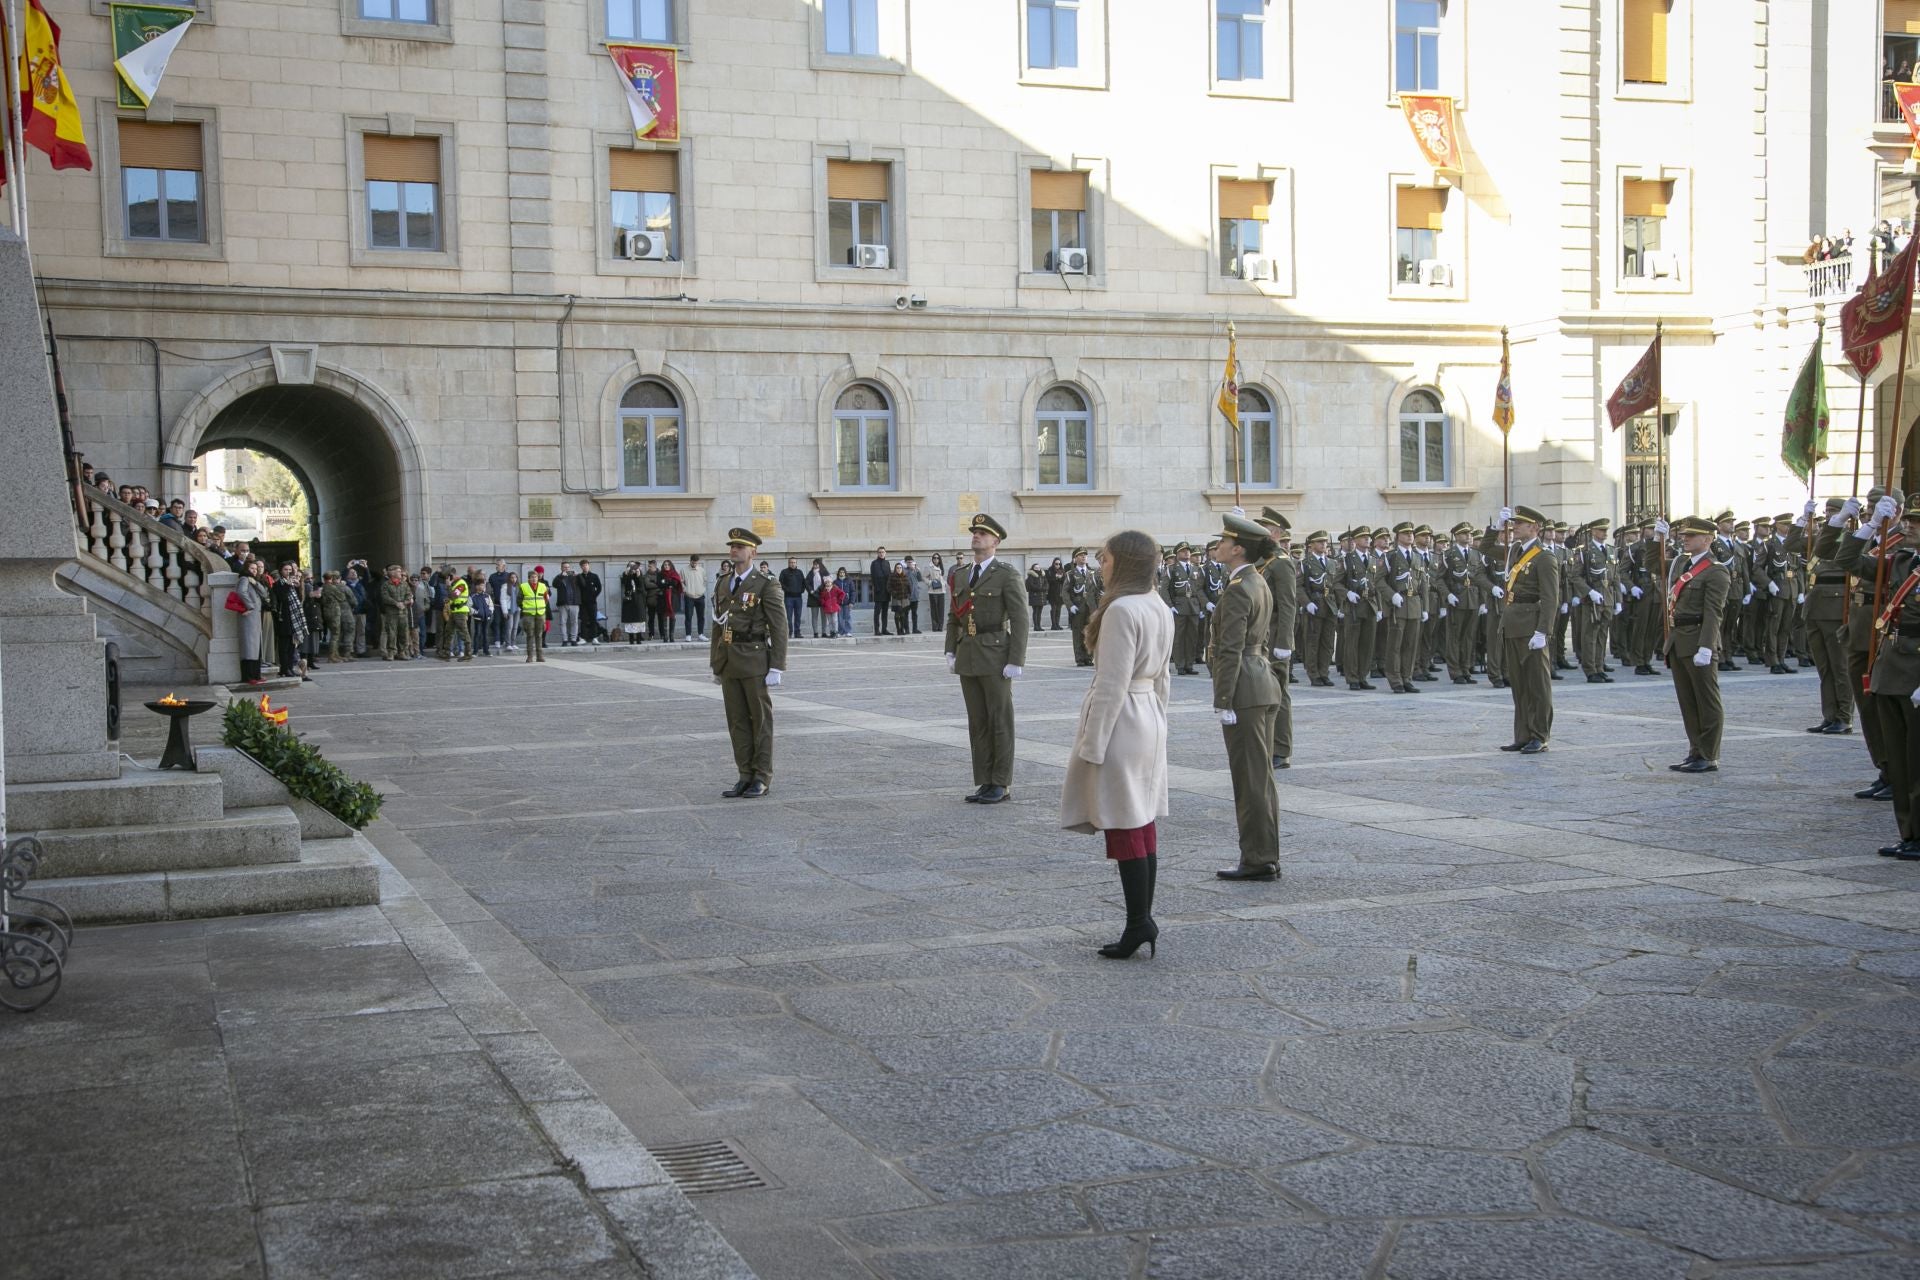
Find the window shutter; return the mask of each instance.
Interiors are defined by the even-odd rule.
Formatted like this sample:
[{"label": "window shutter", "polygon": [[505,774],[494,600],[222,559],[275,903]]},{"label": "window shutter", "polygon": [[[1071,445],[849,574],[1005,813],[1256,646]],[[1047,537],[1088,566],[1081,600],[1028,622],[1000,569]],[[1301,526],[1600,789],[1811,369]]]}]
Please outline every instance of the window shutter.
[{"label": "window shutter", "polygon": [[1623,189],[1622,210],[1624,216],[1663,218],[1667,217],[1674,184],[1670,181],[1646,181],[1629,179],[1625,181]]},{"label": "window shutter", "polygon": [[119,161],[122,168],[141,168],[197,172],[203,169],[203,158],[201,125],[194,123],[155,123],[125,119],[118,121]]},{"label": "window shutter", "polygon": [[436,137],[397,137],[367,133],[363,137],[366,180],[373,181],[440,183],[440,140]]},{"label": "window shutter", "polygon": [[1622,47],[1623,55],[1623,79],[1629,82],[1663,84],[1668,80],[1667,67],[1668,19],[1671,0],[1624,0]]},{"label": "window shutter", "polygon": [[1444,215],[1448,188],[1401,187],[1396,189],[1396,228],[1401,229],[1423,229],[1439,231],[1444,229]]},{"label": "window shutter", "polygon": [[1920,0],[1884,0],[1884,29],[1886,34],[1920,34]]},{"label": "window shutter", "polygon": [[1031,172],[1031,206],[1037,210],[1070,211],[1085,211],[1087,204],[1087,176],[1081,172],[1060,172],[1036,170]]},{"label": "window shutter", "polygon": [[677,193],[677,153],[672,151],[638,151],[618,147],[610,151],[610,188],[615,191]]},{"label": "window shutter", "polygon": [[1250,219],[1264,222],[1269,218],[1273,183],[1266,181],[1250,181],[1222,179],[1219,184],[1219,215],[1221,219]]},{"label": "window shutter", "polygon": [[855,162],[830,158],[827,162],[828,199],[885,202],[889,197],[888,191],[891,165],[886,162]]}]

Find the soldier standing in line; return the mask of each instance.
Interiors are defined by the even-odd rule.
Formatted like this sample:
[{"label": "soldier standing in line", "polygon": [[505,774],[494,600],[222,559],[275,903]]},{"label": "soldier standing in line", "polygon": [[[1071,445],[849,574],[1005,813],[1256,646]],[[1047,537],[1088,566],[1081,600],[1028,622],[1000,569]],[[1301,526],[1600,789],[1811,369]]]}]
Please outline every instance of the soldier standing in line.
[{"label": "soldier standing in line", "polygon": [[1657,674],[1651,664],[1662,590],[1656,570],[1656,548],[1649,525],[1636,525],[1629,530],[1630,538],[1623,552],[1623,568],[1626,596],[1626,612],[1622,621],[1624,636],[1623,661],[1630,664],[1635,675],[1651,676]]},{"label": "soldier standing in line", "polygon": [[1479,546],[1479,575],[1476,579],[1481,601],[1478,612],[1481,622],[1480,640],[1490,685],[1495,688],[1507,688],[1501,627],[1506,600],[1505,574],[1511,543],[1511,529],[1491,524],[1484,533]]},{"label": "soldier standing in line", "polygon": [[1194,663],[1200,656],[1201,623],[1207,611],[1204,581],[1198,567],[1193,563],[1191,543],[1182,540],[1174,549],[1175,561],[1169,569],[1162,590],[1163,598],[1171,609],[1175,622],[1173,660],[1176,674],[1195,675]]},{"label": "soldier standing in line", "polygon": [[1850,689],[1845,638],[1847,575],[1833,564],[1850,519],[1860,510],[1857,500],[1830,498],[1826,503],[1827,518],[1814,535],[1809,559],[1805,609],[1808,653],[1818,671],[1822,720],[1807,732],[1829,735],[1851,734],[1853,705]]},{"label": "soldier standing in line", "polygon": [[1100,603],[1102,592],[1101,576],[1087,564],[1088,554],[1086,548],[1076,548],[1072,555],[1072,563],[1066,574],[1065,589],[1076,666],[1093,666],[1093,657],[1085,642],[1085,629],[1092,612]]},{"label": "soldier standing in line", "polygon": [[1308,536],[1300,566],[1299,583],[1303,600],[1301,611],[1304,631],[1300,656],[1311,684],[1318,687],[1333,687],[1329,669],[1333,660],[1337,627],[1334,608],[1335,566],[1328,554],[1329,533],[1325,530],[1314,530]]},{"label": "soldier standing in line", "polygon": [[[1501,617],[1500,638],[1504,648],[1503,663],[1514,696],[1514,740],[1500,749],[1534,755],[1548,750],[1553,716],[1548,633],[1562,594],[1559,578],[1559,562],[1541,541],[1546,518],[1530,507],[1503,508],[1498,522],[1512,525],[1511,563],[1504,572],[1506,605]],[[1481,546],[1489,560],[1506,559],[1494,530],[1490,529]]]},{"label": "soldier standing in line", "polygon": [[1388,594],[1384,623],[1384,651],[1382,661],[1390,690],[1396,694],[1417,693],[1411,683],[1419,633],[1420,589],[1415,577],[1413,550],[1413,523],[1402,521],[1393,529],[1390,543],[1384,554],[1384,578]]},{"label": "soldier standing in line", "polygon": [[1445,655],[1451,681],[1455,684],[1478,684],[1472,675],[1474,631],[1479,617],[1477,589],[1475,585],[1478,552],[1471,545],[1472,525],[1462,520],[1449,531],[1449,542],[1439,557],[1439,576],[1441,596],[1447,610],[1445,632]]},{"label": "soldier standing in line", "polygon": [[1607,673],[1608,637],[1613,615],[1613,580],[1614,562],[1611,549],[1605,540],[1610,521],[1602,516],[1586,525],[1570,558],[1578,599],[1580,635],[1577,653],[1588,683],[1613,682]]},{"label": "soldier standing in line", "polygon": [[[1886,773],[1887,757],[1881,722],[1868,691],[1871,673],[1868,660],[1874,619],[1872,615],[1875,567],[1879,554],[1888,554],[1904,540],[1901,528],[1875,533],[1874,526],[1862,526],[1866,533],[1856,530],[1853,538],[1842,538],[1838,552],[1853,551],[1853,541],[1878,538],[1854,557],[1838,556],[1835,566],[1849,574],[1848,618],[1845,630],[1849,694],[1853,698],[1858,721],[1871,760],[1876,769],[1876,778],[1866,788],[1853,793],[1855,799],[1892,801],[1893,797]],[[1904,506],[1904,496],[1899,490],[1887,491],[1877,486],[1868,492],[1868,501],[1877,509],[1883,497],[1890,497],[1896,512]]]},{"label": "soldier standing in line", "polygon": [[1564,521],[1551,523],[1543,532],[1543,541],[1548,553],[1559,562],[1561,595],[1558,612],[1549,625],[1551,662],[1549,678],[1554,681],[1562,680],[1561,671],[1576,669],[1576,664],[1566,658],[1567,638],[1571,620],[1571,603],[1573,596],[1572,576],[1568,571],[1570,553],[1567,543],[1568,528]]},{"label": "soldier standing in line", "polygon": [[773,769],[774,733],[771,689],[781,685],[787,660],[788,616],[779,582],[754,560],[762,539],[750,529],[734,527],[727,533],[730,566],[721,570],[711,592],[715,631],[710,648],[710,669],[723,691],[723,704],[738,777],[734,786],[722,792],[725,798],[760,798],[769,793]]},{"label": "soldier standing in line", "polygon": [[1022,607],[1023,584],[1017,570],[997,558],[997,549],[1007,532],[989,514],[974,515],[969,526],[974,563],[955,571],[944,645],[949,671],[959,677],[968,720],[973,776],[977,790],[964,799],[981,804],[998,804],[1010,799],[1016,739],[1012,682],[1022,674],[1029,635],[1027,612]]},{"label": "soldier standing in line", "polygon": [[1341,668],[1350,691],[1375,689],[1367,677],[1373,669],[1376,627],[1378,612],[1375,603],[1374,566],[1369,544],[1371,533],[1365,529],[1351,530],[1352,548],[1343,558],[1338,587],[1346,602],[1341,625]]},{"label": "soldier standing in line", "polygon": [[1290,525],[1284,515],[1268,505],[1256,520],[1271,540],[1270,553],[1256,564],[1268,589],[1271,608],[1268,643],[1270,661],[1279,696],[1273,729],[1272,766],[1277,769],[1289,768],[1293,742],[1290,686],[1298,592],[1296,567],[1290,553]]},{"label": "soldier standing in line", "polygon": [[1786,534],[1792,528],[1791,513],[1774,518],[1765,541],[1762,584],[1765,595],[1761,642],[1770,674],[1790,674],[1792,669],[1785,665],[1791,643],[1791,618],[1794,595],[1794,579],[1790,554],[1786,545]]},{"label": "soldier standing in line", "polygon": [[1728,601],[1718,656],[1718,670],[1734,671],[1739,669],[1732,659],[1733,652],[1739,647],[1739,624],[1742,609],[1750,591],[1748,561],[1744,543],[1736,537],[1737,527],[1733,511],[1726,510],[1715,516],[1716,534],[1710,545],[1710,554],[1729,571],[1730,581]]},{"label": "soldier standing in line", "polygon": [[1434,547],[1434,532],[1429,525],[1423,523],[1415,527],[1416,578],[1421,590],[1420,640],[1412,679],[1417,682],[1437,682],[1436,670],[1445,660],[1445,632],[1448,607],[1444,604],[1440,569]]},{"label": "soldier standing in line", "polygon": [[1278,878],[1278,799],[1272,763],[1274,722],[1282,694],[1273,677],[1270,654],[1272,601],[1264,578],[1253,565],[1271,554],[1271,542],[1260,525],[1242,516],[1227,514],[1220,539],[1211,553],[1227,570],[1228,582],[1218,611],[1208,665],[1213,685],[1213,704],[1222,725],[1233,787],[1240,848],[1239,864],[1216,871],[1218,878],[1230,880],[1269,880]]},{"label": "soldier standing in line", "polygon": [[[1677,772],[1696,774],[1716,771],[1724,723],[1715,652],[1731,577],[1709,552],[1715,525],[1701,517],[1683,517],[1671,526],[1681,543],[1683,553],[1672,560],[1665,595],[1670,622],[1664,653],[1674,684],[1690,746],[1686,760],[1668,767]],[[1663,541],[1668,531],[1665,522],[1655,522],[1654,536]]]},{"label": "soldier standing in line", "polygon": [[1914,598],[1920,576],[1920,500],[1908,503],[1902,534],[1885,536],[1878,551],[1868,552],[1868,541],[1887,528],[1899,506],[1890,495],[1877,500],[1871,520],[1844,540],[1837,561],[1843,569],[1871,578],[1876,577],[1875,556],[1889,556],[1882,607],[1873,625],[1880,635],[1870,675],[1868,705],[1880,721],[1879,733],[1885,752],[1885,780],[1894,806],[1900,840],[1878,851],[1883,856],[1920,861],[1920,603]]},{"label": "soldier standing in line", "polygon": [[413,630],[406,621],[413,603],[413,589],[402,566],[390,565],[379,587],[378,605],[380,629],[378,635],[384,660],[404,660],[407,656],[407,641]]}]

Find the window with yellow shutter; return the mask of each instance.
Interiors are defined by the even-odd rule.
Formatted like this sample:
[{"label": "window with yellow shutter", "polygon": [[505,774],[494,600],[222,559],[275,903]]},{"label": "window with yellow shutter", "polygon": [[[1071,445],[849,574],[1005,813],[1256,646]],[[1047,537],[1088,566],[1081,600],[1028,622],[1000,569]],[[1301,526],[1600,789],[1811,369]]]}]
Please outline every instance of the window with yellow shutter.
[{"label": "window with yellow shutter", "polygon": [[678,153],[671,151],[639,151],[618,147],[608,151],[611,223],[614,257],[630,260],[680,260],[678,223]]},{"label": "window with yellow shutter", "polygon": [[1247,280],[1273,280],[1274,274],[1272,260],[1262,252],[1273,196],[1273,182],[1230,179],[1220,179],[1218,189],[1220,271],[1222,276]]},{"label": "window with yellow shutter", "polygon": [[885,269],[891,267],[890,191],[893,165],[886,161],[826,160],[828,211],[828,265]]},{"label": "window with yellow shutter", "polygon": [[1623,0],[1622,19],[1622,79],[1630,83],[1665,85],[1668,81],[1668,29],[1673,0]]},{"label": "window with yellow shutter", "polygon": [[1087,173],[1030,170],[1031,242],[1031,270],[1070,274],[1086,274],[1091,270],[1086,235],[1087,200]]},{"label": "window with yellow shutter", "polygon": [[366,133],[362,138],[368,214],[368,244],[370,248],[437,252],[441,246],[440,219],[441,139],[432,136],[402,137]]},{"label": "window with yellow shutter", "polygon": [[1674,256],[1662,250],[1662,232],[1673,196],[1673,181],[1626,179],[1622,187],[1622,224],[1623,274],[1628,277],[1648,279],[1675,275]]},{"label": "window with yellow shutter", "polygon": [[199,243],[205,239],[202,125],[195,123],[162,123],[125,119],[117,121],[119,159],[123,199],[125,238],[136,240],[156,240]]},{"label": "window with yellow shutter", "polygon": [[1395,279],[1397,284],[1420,285],[1443,285],[1452,283],[1450,266],[1442,260],[1441,242],[1449,188],[1397,187],[1396,191],[1395,248]]}]

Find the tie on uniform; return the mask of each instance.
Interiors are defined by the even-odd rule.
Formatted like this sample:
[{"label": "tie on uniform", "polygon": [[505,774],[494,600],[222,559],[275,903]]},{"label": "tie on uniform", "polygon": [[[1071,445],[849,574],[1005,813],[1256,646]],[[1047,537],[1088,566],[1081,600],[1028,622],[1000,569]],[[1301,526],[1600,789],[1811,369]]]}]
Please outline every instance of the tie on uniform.
[{"label": "tie on uniform", "polygon": [[980,574],[980,567],[977,563],[972,569],[969,584],[970,587],[977,585]]}]

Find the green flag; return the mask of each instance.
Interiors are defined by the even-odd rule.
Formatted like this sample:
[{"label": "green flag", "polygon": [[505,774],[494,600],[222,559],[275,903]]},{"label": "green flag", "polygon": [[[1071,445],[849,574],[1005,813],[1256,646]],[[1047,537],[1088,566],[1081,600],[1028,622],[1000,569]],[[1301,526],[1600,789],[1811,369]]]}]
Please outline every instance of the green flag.
[{"label": "green flag", "polygon": [[1807,480],[1815,464],[1827,457],[1826,448],[1830,416],[1826,392],[1821,337],[1817,339],[1797,379],[1787,405],[1782,444],[1782,458],[1788,468],[1802,481]]},{"label": "green flag", "polygon": [[[117,64],[147,43],[158,39],[174,28],[193,20],[197,15],[196,9],[162,4],[135,4],[111,3],[109,7],[114,59]],[[117,77],[117,105],[124,109],[140,109],[147,105],[128,83]]]}]

